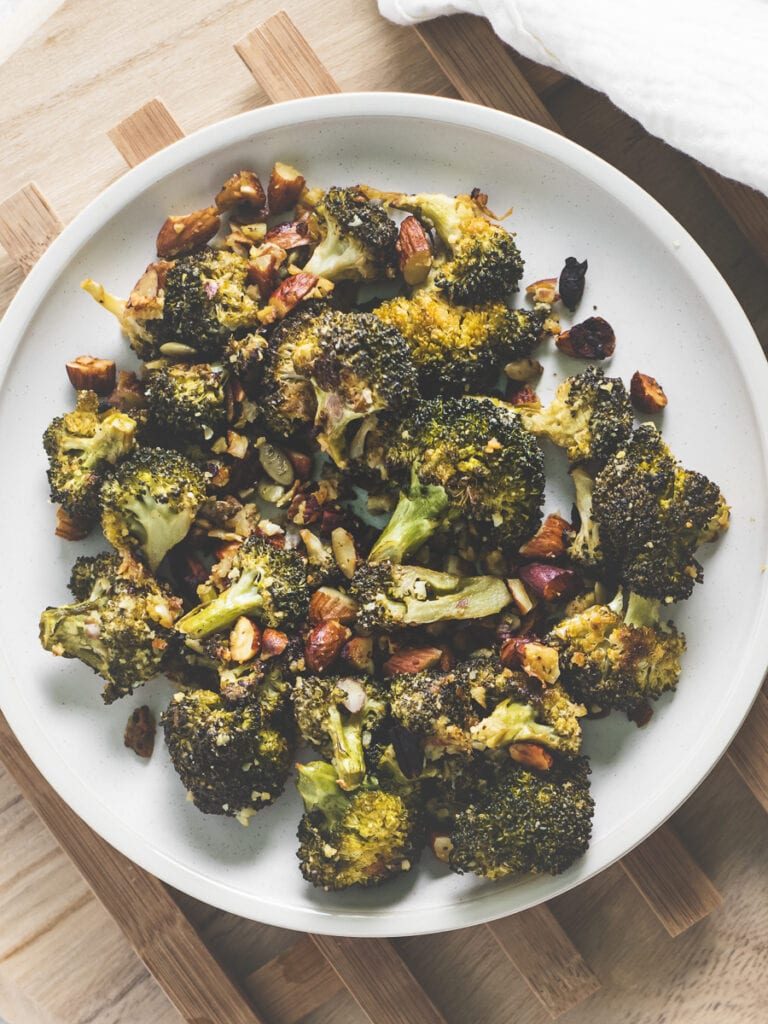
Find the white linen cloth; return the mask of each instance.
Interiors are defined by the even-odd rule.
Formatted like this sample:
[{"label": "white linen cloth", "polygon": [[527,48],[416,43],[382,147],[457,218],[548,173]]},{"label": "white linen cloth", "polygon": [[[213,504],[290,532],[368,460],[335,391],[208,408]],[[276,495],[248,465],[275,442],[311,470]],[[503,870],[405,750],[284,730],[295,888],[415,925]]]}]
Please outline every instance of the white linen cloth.
[{"label": "white linen cloth", "polygon": [[725,175],[768,194],[768,0],[456,0],[451,4],[438,0],[379,0],[380,14],[400,24],[411,24],[441,15],[467,13],[487,17],[497,34],[518,52],[535,61],[553,67],[608,95],[614,104],[639,121],[651,133]]}]

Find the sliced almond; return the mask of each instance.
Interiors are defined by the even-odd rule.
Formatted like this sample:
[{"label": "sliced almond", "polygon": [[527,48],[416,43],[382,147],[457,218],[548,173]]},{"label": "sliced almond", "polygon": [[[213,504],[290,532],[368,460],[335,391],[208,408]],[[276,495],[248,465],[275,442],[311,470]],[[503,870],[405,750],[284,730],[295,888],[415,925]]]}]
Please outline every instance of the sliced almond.
[{"label": "sliced almond", "polygon": [[219,230],[221,221],[215,207],[212,206],[183,216],[169,216],[161,228],[157,238],[156,246],[158,256],[165,259],[173,258],[183,254],[189,253],[207,243]]},{"label": "sliced almond", "polygon": [[355,620],[358,610],[358,605],[352,597],[335,588],[322,586],[313,593],[309,605],[309,620],[312,625],[316,625],[323,621],[334,619],[345,625],[350,625]]},{"label": "sliced almond", "polygon": [[351,533],[342,527],[337,527],[331,531],[331,545],[334,557],[339,569],[347,579],[351,579],[355,572],[358,559],[354,539]]},{"label": "sliced almond", "polygon": [[241,616],[235,623],[229,635],[229,652],[231,660],[240,663],[244,663],[260,653],[262,637],[260,628],[249,618]]},{"label": "sliced almond", "polygon": [[406,283],[412,286],[422,283],[426,278],[432,265],[433,259],[432,246],[423,224],[413,215],[405,217],[400,226],[396,247],[399,257],[399,267]]},{"label": "sliced almond", "polygon": [[269,213],[274,214],[279,214],[292,208],[297,202],[306,184],[304,176],[295,168],[284,163],[276,162],[271,172],[267,190]]}]

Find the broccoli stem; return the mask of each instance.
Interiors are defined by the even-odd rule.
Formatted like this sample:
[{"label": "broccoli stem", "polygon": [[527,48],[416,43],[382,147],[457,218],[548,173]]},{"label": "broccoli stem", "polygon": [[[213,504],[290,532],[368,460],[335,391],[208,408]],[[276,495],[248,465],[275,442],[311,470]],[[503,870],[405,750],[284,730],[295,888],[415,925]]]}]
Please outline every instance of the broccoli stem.
[{"label": "broccoli stem", "polygon": [[472,738],[490,749],[506,746],[518,741],[536,741],[551,747],[558,747],[558,738],[551,727],[536,722],[534,710],[528,705],[506,700],[499,704],[490,715],[472,729]]},{"label": "broccoli stem", "polygon": [[46,609],[42,614],[40,621],[40,640],[44,649],[50,651],[55,649],[59,652],[82,661],[100,675],[109,678],[110,657],[108,647],[100,637],[98,626],[98,616],[89,602],[82,606],[83,610],[79,615],[74,606],[54,607]]},{"label": "broccoli stem", "polygon": [[333,765],[320,761],[316,761],[308,764],[297,764],[297,787],[307,812],[320,811],[328,821],[340,817],[347,801],[336,782],[336,771]]},{"label": "broccoli stem", "polygon": [[317,404],[315,424],[320,430],[317,440],[322,450],[328,454],[339,468],[345,468],[348,463],[344,434],[348,424],[367,415],[371,410],[356,412],[344,405],[336,392],[324,392],[313,383]]},{"label": "broccoli stem", "polygon": [[443,522],[450,505],[449,499],[443,487],[420,484],[414,467],[408,493],[402,493],[391,519],[374,545],[369,555],[369,562],[389,561],[395,564],[401,564],[405,558],[429,540]]},{"label": "broccoli stem", "polygon": [[155,571],[166,554],[186,537],[194,518],[194,510],[187,512],[174,511],[149,497],[141,497],[125,505],[125,517],[130,524],[130,532],[145,555],[151,571]]},{"label": "broccoli stem", "polygon": [[657,599],[647,598],[630,591],[628,597],[626,610],[624,614],[625,624],[636,628],[644,627],[655,628],[664,628],[659,620],[659,603]]},{"label": "broccoli stem", "polygon": [[257,615],[264,608],[264,596],[256,585],[256,572],[243,572],[239,579],[221,594],[209,602],[193,609],[177,621],[176,628],[191,638],[202,639],[233,624],[241,616]]},{"label": "broccoli stem", "polygon": [[332,760],[338,776],[336,780],[339,787],[346,791],[356,789],[362,782],[366,773],[361,725],[358,719],[354,716],[344,721],[338,708],[334,706],[330,709],[328,719],[329,731],[333,746],[333,755]]},{"label": "broccoli stem", "polygon": [[405,613],[400,617],[403,624],[416,625],[427,624],[444,620],[459,620],[481,618],[496,614],[511,602],[511,595],[504,581],[495,577],[483,576],[479,577],[455,578],[458,585],[454,591],[429,600],[420,600],[411,596],[404,596]]}]

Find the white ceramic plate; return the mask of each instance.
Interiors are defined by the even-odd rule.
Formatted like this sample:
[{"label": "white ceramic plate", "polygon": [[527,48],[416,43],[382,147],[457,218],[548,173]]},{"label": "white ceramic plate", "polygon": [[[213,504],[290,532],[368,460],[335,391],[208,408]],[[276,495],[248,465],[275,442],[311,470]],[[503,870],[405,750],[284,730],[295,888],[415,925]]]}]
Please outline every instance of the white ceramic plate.
[{"label": "white ceramic plate", "polygon": [[[696,787],[724,752],[756,695],[768,657],[765,577],[768,494],[766,459],[768,371],[751,326],[721,277],[693,240],[653,199],[607,164],[563,138],[499,112],[433,97],[381,94],[330,96],[257,110],[203,130],[127,173],[76,218],[34,268],[0,326],[0,477],[4,482],[0,534],[5,537],[0,626],[3,712],[38,768],[81,817],[127,856],[172,885],[225,910],[275,925],[337,934],[402,935],[466,926],[518,911],[558,894],[600,871],[655,829]],[[302,881],[294,855],[299,803],[293,790],[244,828],[231,819],[203,816],[187,800],[160,741],[149,764],[122,747],[122,732],[131,707],[146,700],[159,716],[172,689],[165,681],[150,683],[132,698],[104,708],[98,678],[77,662],[53,658],[38,647],[37,624],[42,607],[66,601],[69,566],[82,549],[54,538],[40,437],[49,419],[72,403],[63,363],[82,352],[111,357],[130,367],[132,360],[113,320],[78,288],[87,275],[124,294],[153,255],[153,238],[166,215],[205,206],[231,171],[252,166],[266,175],[276,158],[302,167],[313,185],[371,182],[386,188],[459,192],[482,186],[496,211],[514,206],[513,226],[527,263],[525,281],[557,274],[566,255],[588,258],[590,266],[580,319],[596,310],[614,325],[619,344],[608,369],[627,380],[637,368],[661,380],[671,401],[663,419],[664,435],[683,460],[717,480],[733,507],[733,527],[722,541],[705,552],[706,582],[676,614],[690,644],[678,693],[659,702],[650,728],[638,730],[619,715],[586,725],[585,747],[592,759],[596,810],[593,841],[587,855],[564,875],[493,884],[448,874],[428,853],[417,870],[375,891],[326,894]],[[559,375],[576,367],[549,350],[540,393],[550,395]],[[568,514],[571,497],[554,488],[549,503]],[[563,461],[553,458],[555,473],[563,478]]]}]

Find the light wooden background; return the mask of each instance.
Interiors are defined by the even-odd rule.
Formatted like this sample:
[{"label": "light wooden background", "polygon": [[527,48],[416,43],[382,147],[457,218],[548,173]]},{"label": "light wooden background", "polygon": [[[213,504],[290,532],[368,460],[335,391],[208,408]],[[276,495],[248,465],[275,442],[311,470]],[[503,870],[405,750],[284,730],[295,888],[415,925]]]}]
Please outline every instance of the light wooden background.
[{"label": "light wooden background", "polygon": [[[185,132],[269,101],[231,45],[281,7],[286,8],[342,89],[403,90],[456,96],[456,89],[429,55],[417,33],[382,22],[374,3],[232,2],[166,0],[162,6],[139,0],[69,0],[0,71],[0,200],[33,178],[64,222],[127,167],[106,133],[147,100],[160,95]],[[560,1019],[577,1024],[760,1024],[768,1018],[768,818],[729,760],[724,760],[672,820],[673,830],[721,894],[721,906],[673,940],[619,865],[548,905],[600,982],[600,990]],[[0,770],[0,1012],[13,1024],[162,1024],[182,1020],[7,773]],[[754,216],[730,212],[716,199],[712,182],[693,163],[647,135],[600,96],[542,69],[524,66],[553,123],[633,177],[665,205],[699,241],[728,279],[764,343],[768,337],[768,303],[764,258],[768,245],[760,203]],[[311,943],[290,932],[243,921],[180,897],[180,902],[226,968],[242,984],[266,1021],[356,1024],[376,1019],[361,1009]],[[394,947],[449,1024],[535,1024],[551,1019],[485,927],[437,936],[394,940]],[[476,84],[495,75],[460,49],[464,21],[451,30],[455,62]],[[0,311],[6,307],[22,278],[14,263],[0,251]],[[417,1022],[404,1006],[401,1019]]]}]

